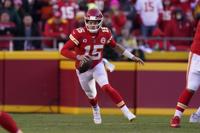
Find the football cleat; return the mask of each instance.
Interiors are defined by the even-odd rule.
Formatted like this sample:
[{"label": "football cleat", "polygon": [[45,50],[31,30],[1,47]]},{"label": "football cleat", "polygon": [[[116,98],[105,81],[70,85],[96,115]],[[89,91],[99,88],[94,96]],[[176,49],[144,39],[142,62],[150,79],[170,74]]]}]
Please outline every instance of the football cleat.
[{"label": "football cleat", "polygon": [[194,113],[190,116],[189,122],[192,123],[200,123],[200,116],[198,114]]},{"label": "football cleat", "polygon": [[180,127],[180,117],[176,116],[175,116],[171,119],[170,124],[170,126],[174,128],[176,128]]},{"label": "football cleat", "polygon": [[92,108],[93,114],[93,120],[95,124],[101,124],[102,122],[100,110],[99,106],[95,107],[97,108]]}]

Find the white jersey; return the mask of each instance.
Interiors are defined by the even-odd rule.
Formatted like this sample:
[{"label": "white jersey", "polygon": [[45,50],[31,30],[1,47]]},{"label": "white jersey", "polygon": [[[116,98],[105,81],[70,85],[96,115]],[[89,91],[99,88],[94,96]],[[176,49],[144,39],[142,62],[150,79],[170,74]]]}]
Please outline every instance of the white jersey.
[{"label": "white jersey", "polygon": [[137,0],[135,7],[138,13],[139,13],[144,25],[147,26],[154,26],[158,23],[157,22],[159,16],[159,12],[160,14],[163,10],[163,8],[162,1],[160,0]]},{"label": "white jersey", "polygon": [[200,66],[199,68],[200,64],[200,55],[190,52],[189,57],[188,65],[187,74],[187,88],[194,91],[197,91],[200,86]]}]

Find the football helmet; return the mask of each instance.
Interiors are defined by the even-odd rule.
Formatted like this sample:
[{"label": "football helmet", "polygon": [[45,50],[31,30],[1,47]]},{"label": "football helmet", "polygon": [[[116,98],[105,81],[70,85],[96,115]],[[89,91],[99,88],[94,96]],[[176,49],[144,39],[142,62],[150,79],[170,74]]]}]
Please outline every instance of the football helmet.
[{"label": "football helmet", "polygon": [[86,14],[85,17],[85,25],[88,31],[92,33],[97,33],[100,28],[101,28],[103,21],[103,15],[100,10],[96,8],[91,8],[93,9],[89,9]]}]

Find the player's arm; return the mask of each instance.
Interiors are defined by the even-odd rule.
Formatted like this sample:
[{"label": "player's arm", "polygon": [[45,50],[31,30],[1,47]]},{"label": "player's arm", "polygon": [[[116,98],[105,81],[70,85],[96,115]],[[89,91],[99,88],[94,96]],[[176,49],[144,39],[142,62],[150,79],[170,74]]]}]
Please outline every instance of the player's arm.
[{"label": "player's arm", "polygon": [[143,65],[144,65],[144,64],[143,60],[138,57],[134,55],[130,52],[124,48],[124,47],[117,43],[116,42],[115,48],[114,46],[115,51],[119,53],[120,54],[124,55],[126,57],[139,63]]},{"label": "player's arm", "polygon": [[61,50],[61,55],[62,55],[67,58],[74,60],[77,60],[77,55],[74,50],[74,48],[77,46],[72,42],[74,41],[68,40],[65,44],[63,48]]},{"label": "player's arm", "polygon": [[63,48],[61,50],[61,55],[62,55],[67,58],[74,60],[81,60],[85,62],[89,60],[89,57],[88,57],[84,55],[77,55],[75,51],[74,52],[74,47],[75,49],[76,45],[73,41],[69,40],[65,43],[65,44]]},{"label": "player's arm", "polygon": [[117,53],[121,54],[130,59],[139,63],[143,65],[144,64],[143,60],[138,57],[134,55],[130,52],[124,48],[124,47],[117,43],[115,41],[113,38],[111,33],[109,29],[108,28],[104,28],[102,31],[106,33],[107,33],[107,34],[109,38],[107,42],[107,44],[111,46],[113,49],[114,47],[114,49]]},{"label": "player's arm", "polygon": [[79,36],[78,31],[81,29],[77,30],[77,29],[75,30],[70,34],[69,39],[65,44],[63,48],[61,50],[61,55],[63,55],[63,56],[73,60],[79,60],[85,62],[89,60],[89,57],[84,55],[78,55],[74,50],[74,48],[78,46],[79,44],[79,42],[77,38],[79,38]]}]

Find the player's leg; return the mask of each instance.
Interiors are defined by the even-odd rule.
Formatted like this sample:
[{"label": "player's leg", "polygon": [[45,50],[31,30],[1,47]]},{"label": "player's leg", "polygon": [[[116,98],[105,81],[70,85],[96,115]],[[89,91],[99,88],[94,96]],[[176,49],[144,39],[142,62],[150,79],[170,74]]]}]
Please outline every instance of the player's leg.
[{"label": "player's leg", "polygon": [[100,108],[98,104],[97,95],[95,80],[93,78],[92,74],[92,70],[90,70],[86,72],[81,74],[77,71],[77,75],[82,88],[87,96],[90,104],[91,104],[93,113],[93,119],[95,124],[100,124],[102,123],[100,111]]},{"label": "player's leg", "polygon": [[189,121],[189,122],[194,123],[200,123],[200,107],[199,107],[196,112],[191,115]]},{"label": "player's leg", "polygon": [[120,108],[125,117],[127,117],[131,122],[135,117],[135,116],[127,107],[125,103],[117,90],[115,89],[109,84],[108,79],[107,73],[105,69],[104,65],[102,62],[100,63],[94,68],[94,72],[93,74],[94,78],[97,82],[103,91],[109,95],[109,96],[112,100],[117,106],[118,107]]},{"label": "player's leg", "polygon": [[6,112],[0,111],[0,125],[5,129],[11,133],[22,133],[22,131],[17,127],[16,123],[11,116],[7,113]]},{"label": "player's leg", "polygon": [[199,66],[200,64],[197,58],[198,58],[198,56],[194,54],[195,55],[191,55],[191,59],[189,61],[188,66],[187,81],[187,85],[185,89],[182,92],[178,100],[177,107],[176,105],[176,110],[174,116],[171,121],[171,127],[179,127],[180,125],[180,120],[184,111],[187,107],[189,103],[190,102],[192,97],[195,92],[199,88],[200,84],[200,73]]}]

